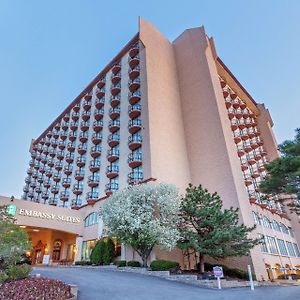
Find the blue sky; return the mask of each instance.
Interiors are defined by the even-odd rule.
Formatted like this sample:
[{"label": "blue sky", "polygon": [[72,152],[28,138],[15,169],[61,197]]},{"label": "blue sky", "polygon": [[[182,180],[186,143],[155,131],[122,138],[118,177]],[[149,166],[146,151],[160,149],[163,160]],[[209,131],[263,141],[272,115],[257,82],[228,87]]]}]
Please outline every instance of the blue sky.
[{"label": "blue sky", "polygon": [[237,1],[202,1],[198,0],[172,1],[118,1],[66,0],[60,1],[0,0],[0,88],[1,92],[0,145],[0,195],[21,197],[23,182],[30,157],[28,151],[31,139],[37,137],[81,91],[106,64],[137,31],[138,15],[152,22],[171,40],[178,36],[184,29],[204,25],[208,34],[213,36],[220,56],[257,102],[264,102],[271,112],[275,124],[274,129],[279,142],[293,137],[295,128],[300,126],[300,86],[299,82],[300,56],[300,1]]}]

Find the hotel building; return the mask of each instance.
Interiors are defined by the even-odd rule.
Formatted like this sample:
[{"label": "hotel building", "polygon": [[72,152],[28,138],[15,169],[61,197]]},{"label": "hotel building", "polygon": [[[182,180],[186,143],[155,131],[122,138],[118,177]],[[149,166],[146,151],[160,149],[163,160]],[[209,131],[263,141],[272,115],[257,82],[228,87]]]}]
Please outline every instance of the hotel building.
[{"label": "hotel building", "polygon": [[[76,251],[75,260],[87,259],[91,249],[102,231],[103,226],[97,215],[99,207],[111,193],[132,184],[154,181],[174,184],[183,193],[189,183],[206,187],[211,192],[217,192],[221,197],[225,207],[239,207],[241,222],[248,226],[258,225],[252,237],[263,236],[265,243],[252,249],[250,257],[234,258],[224,262],[228,265],[245,269],[247,264],[252,265],[258,279],[272,279],[283,273],[300,272],[300,254],[298,246],[300,238],[298,219],[285,210],[279,201],[263,201],[259,189],[259,183],[266,174],[265,164],[279,156],[272,128],[273,123],[270,115],[264,104],[257,103],[249,94],[217,55],[213,39],[206,35],[203,27],[188,29],[172,42],[165,37],[149,22],[139,19],[139,32],[38,138],[32,141],[30,149],[31,158],[25,182],[23,199],[27,206],[34,205],[36,211],[62,209],[66,215],[77,215],[81,228],[77,233],[74,224],[52,228],[49,219],[25,225],[50,228],[72,233]],[[151,257],[179,260],[184,269],[192,263],[178,250],[166,253],[156,249]],[[128,246],[122,246],[121,256],[128,260],[139,258]],[[56,241],[52,238],[48,245]],[[29,215],[27,219],[36,219]],[[44,243],[42,238],[37,243]]]}]

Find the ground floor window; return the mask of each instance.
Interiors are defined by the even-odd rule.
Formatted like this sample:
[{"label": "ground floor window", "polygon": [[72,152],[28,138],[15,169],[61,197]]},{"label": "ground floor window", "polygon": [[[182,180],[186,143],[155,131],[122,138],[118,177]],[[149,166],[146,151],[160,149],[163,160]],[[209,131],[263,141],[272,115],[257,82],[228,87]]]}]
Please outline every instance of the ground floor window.
[{"label": "ground floor window", "polygon": [[89,240],[87,241],[83,241],[82,248],[82,260],[88,260],[90,259],[90,255],[92,251],[93,247],[94,248],[96,241],[97,240]]}]

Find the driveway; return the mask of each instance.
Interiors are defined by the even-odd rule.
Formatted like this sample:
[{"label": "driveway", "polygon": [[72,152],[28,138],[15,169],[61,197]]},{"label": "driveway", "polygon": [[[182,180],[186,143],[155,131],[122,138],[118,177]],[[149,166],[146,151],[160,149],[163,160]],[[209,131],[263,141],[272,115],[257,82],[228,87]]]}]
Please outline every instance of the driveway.
[{"label": "driveway", "polygon": [[299,299],[300,291],[300,286],[282,287],[266,287],[256,288],[254,292],[247,288],[241,288],[218,290],[214,290],[196,287],[185,284],[154,277],[138,274],[99,269],[87,268],[67,268],[35,267],[33,271],[34,274],[38,273],[44,276],[58,279],[71,284],[75,284],[79,286],[79,300],[203,300],[216,300],[220,299],[225,300],[259,300],[270,299],[274,300],[293,299]]}]

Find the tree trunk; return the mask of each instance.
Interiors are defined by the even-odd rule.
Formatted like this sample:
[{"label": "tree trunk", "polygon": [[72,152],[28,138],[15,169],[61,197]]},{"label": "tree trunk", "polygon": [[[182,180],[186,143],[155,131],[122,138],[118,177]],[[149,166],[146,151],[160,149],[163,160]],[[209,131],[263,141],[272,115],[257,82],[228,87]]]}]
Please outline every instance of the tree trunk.
[{"label": "tree trunk", "polygon": [[205,272],[204,265],[204,255],[201,253],[199,253],[199,270],[201,274]]},{"label": "tree trunk", "polygon": [[142,263],[143,261],[142,267],[147,268],[148,267],[147,263],[147,259],[149,255],[143,254],[142,257]]}]

